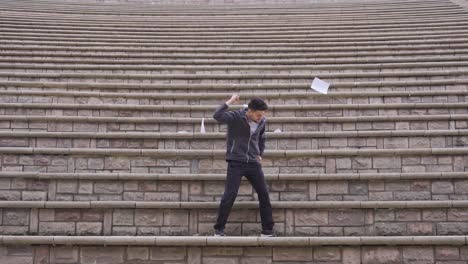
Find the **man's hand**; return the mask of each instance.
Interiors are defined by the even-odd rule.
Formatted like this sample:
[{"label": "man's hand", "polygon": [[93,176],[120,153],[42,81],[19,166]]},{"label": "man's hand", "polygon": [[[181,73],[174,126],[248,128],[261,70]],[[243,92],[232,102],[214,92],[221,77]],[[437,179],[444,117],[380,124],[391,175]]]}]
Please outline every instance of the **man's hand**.
[{"label": "man's hand", "polygon": [[241,100],[240,99],[239,95],[235,94],[233,94],[231,98],[225,103],[228,105],[229,105],[233,103],[237,103]]},{"label": "man's hand", "polygon": [[262,161],[262,157],[261,156],[257,156],[257,160],[261,163]]}]

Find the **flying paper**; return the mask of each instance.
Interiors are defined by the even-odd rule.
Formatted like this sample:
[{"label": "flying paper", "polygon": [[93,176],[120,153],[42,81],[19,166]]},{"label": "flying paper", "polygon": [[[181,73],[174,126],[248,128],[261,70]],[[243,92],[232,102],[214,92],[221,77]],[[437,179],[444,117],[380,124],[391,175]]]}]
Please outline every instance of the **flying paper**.
[{"label": "flying paper", "polygon": [[315,77],[311,85],[311,88],[321,93],[326,94],[327,94],[330,84],[326,82],[319,79],[320,78]]},{"label": "flying paper", "polygon": [[204,123],[204,118],[202,118],[201,126],[200,133],[202,134],[206,133]]}]

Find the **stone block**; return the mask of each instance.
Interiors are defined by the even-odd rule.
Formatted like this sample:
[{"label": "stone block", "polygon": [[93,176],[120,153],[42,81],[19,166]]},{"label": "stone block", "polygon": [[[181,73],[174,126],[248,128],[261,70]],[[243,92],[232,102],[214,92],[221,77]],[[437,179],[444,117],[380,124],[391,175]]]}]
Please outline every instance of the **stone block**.
[{"label": "stone block", "polygon": [[323,210],[317,210],[313,209],[309,210],[305,209],[303,209],[295,211],[295,225],[298,226],[308,226],[327,225],[328,223],[328,212]]},{"label": "stone block", "polygon": [[127,256],[127,260],[148,260],[149,258],[149,248],[145,247],[128,247],[126,250]]},{"label": "stone block", "polygon": [[102,223],[90,222],[80,222],[76,224],[77,231],[77,235],[88,236],[97,236],[102,234]]},{"label": "stone block", "polygon": [[406,263],[413,263],[417,264],[430,263],[434,263],[434,252],[432,247],[410,246],[403,248],[403,262]]},{"label": "stone block", "polygon": [[152,248],[151,249],[151,254],[150,256],[151,260],[184,260],[186,256],[186,249],[183,247],[154,247]]},{"label": "stone block", "polygon": [[341,260],[341,252],[340,248],[334,247],[318,247],[314,249],[313,250],[313,256],[314,260],[321,261],[336,261]]},{"label": "stone block", "polygon": [[116,225],[123,225],[130,226],[134,224],[134,211],[131,209],[115,209],[113,213],[113,224]]},{"label": "stone block", "polygon": [[273,261],[289,261],[287,262],[296,261],[300,261],[304,262],[308,261],[312,261],[312,248],[306,248],[296,247],[292,248],[286,247],[278,247],[273,249]]},{"label": "stone block", "polygon": [[397,247],[363,247],[362,252],[362,264],[401,264],[402,259],[402,255],[400,251]]},{"label": "stone block", "polygon": [[138,226],[162,226],[163,224],[164,219],[164,215],[162,210],[154,209],[139,209],[135,210],[135,224]]},{"label": "stone block", "polygon": [[362,210],[356,209],[358,210],[334,210],[329,213],[330,217],[329,223],[330,225],[341,226],[360,226],[365,224],[365,212]]},{"label": "stone block", "polygon": [[39,225],[39,234],[42,235],[64,235],[62,236],[71,235],[75,235],[75,223],[73,222],[40,222]]},{"label": "stone block", "polygon": [[124,263],[124,259],[125,247],[82,247],[80,253],[81,263],[86,264],[91,264],[95,263],[104,264],[117,264]]},{"label": "stone block", "polygon": [[319,181],[317,187],[317,193],[318,195],[323,194],[347,194],[348,192],[348,183],[345,181]]}]

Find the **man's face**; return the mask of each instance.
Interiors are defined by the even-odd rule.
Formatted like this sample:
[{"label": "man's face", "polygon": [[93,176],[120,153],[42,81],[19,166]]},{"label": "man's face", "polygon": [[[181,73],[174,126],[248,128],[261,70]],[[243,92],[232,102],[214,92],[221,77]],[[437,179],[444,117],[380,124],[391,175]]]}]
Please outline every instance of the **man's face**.
[{"label": "man's face", "polygon": [[248,109],[247,113],[246,113],[249,119],[255,122],[255,123],[259,123],[264,115],[265,115],[265,111],[257,110]]}]

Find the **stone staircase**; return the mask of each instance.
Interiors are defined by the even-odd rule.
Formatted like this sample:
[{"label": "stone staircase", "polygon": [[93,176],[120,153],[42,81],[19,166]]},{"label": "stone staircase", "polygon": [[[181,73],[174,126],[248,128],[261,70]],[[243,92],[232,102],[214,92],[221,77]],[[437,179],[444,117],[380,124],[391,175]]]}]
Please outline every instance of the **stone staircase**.
[{"label": "stone staircase", "polygon": [[[468,4],[463,0],[281,1],[132,1],[121,3],[117,0],[96,1],[4,0],[0,2],[0,264],[69,264],[270,263],[368,263],[468,263]],[[239,93],[242,104],[257,95],[269,103],[266,150],[263,165],[269,187],[278,238],[259,237],[261,225],[256,194],[248,182],[243,181],[226,229],[227,237],[211,237],[217,208],[224,189],[226,163],[224,159],[226,127],[212,119],[213,110],[233,93]],[[332,84],[327,96],[310,90],[310,82],[316,76]],[[199,133],[203,117],[207,133]]]}]

